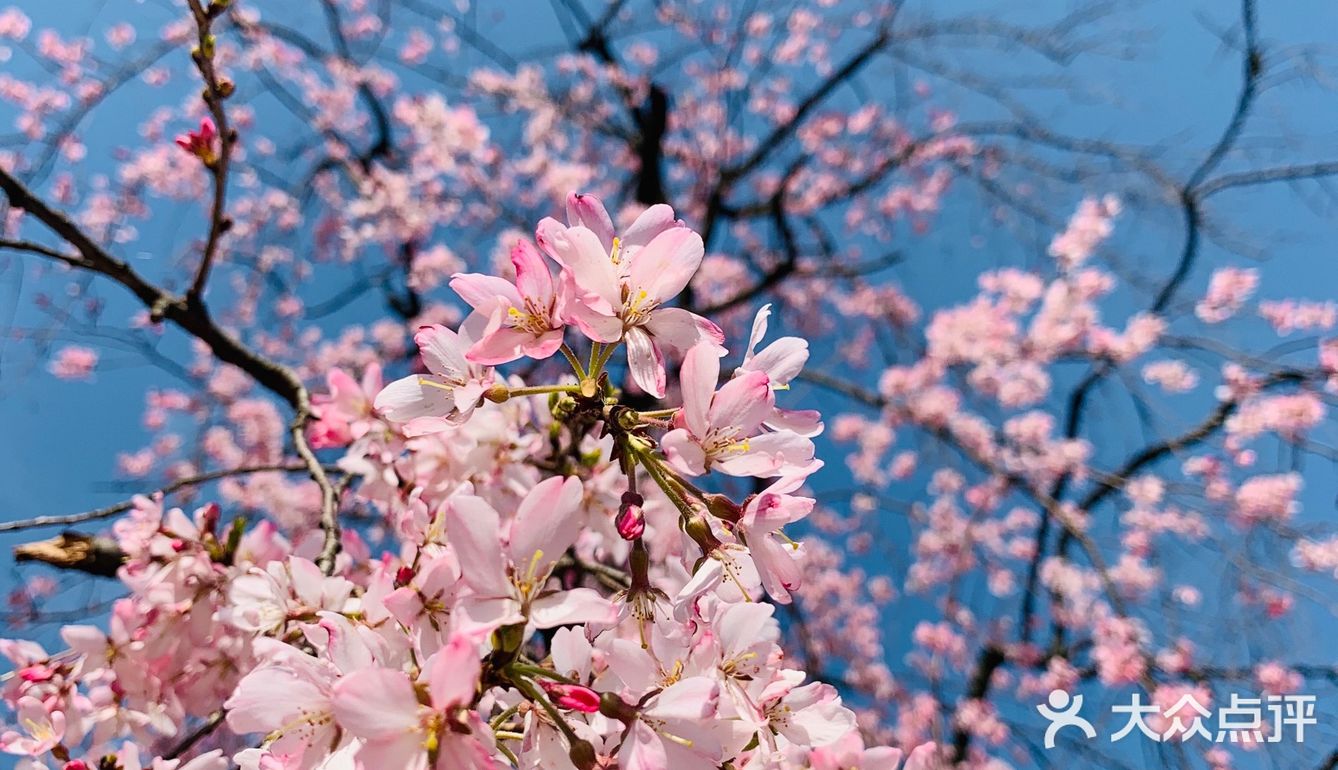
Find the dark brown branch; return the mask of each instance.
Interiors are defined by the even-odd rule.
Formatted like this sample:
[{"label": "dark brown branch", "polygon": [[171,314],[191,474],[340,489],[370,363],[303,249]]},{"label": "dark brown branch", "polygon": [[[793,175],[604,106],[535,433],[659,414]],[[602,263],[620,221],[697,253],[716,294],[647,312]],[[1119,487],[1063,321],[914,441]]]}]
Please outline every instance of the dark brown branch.
[{"label": "dark brown branch", "polygon": [[124,562],[126,557],[113,538],[89,535],[68,530],[52,539],[18,545],[13,550],[15,562],[38,562],[62,569],[77,571],[100,577],[116,577],[119,568]]},{"label": "dark brown branch", "polygon": [[236,366],[249,374],[258,384],[280,397],[292,407],[294,416],[290,431],[296,452],[305,462],[311,476],[322,491],[321,525],[326,537],[318,563],[326,570],[332,570],[339,545],[339,531],[335,490],[323,468],[310,449],[304,433],[306,424],[313,416],[309,393],[297,374],[287,367],[266,358],[242,344],[238,339],[218,326],[199,299],[175,297],[150,282],[126,263],[112,255],[95,242],[65,215],[51,208],[6,169],[0,168],[0,186],[12,206],[26,211],[78,251],[81,257],[79,267],[110,278],[130,291],[149,309],[151,317],[170,322],[203,342],[220,361]]},{"label": "dark brown branch", "polygon": [[212,30],[213,21],[222,14],[226,13],[229,5],[209,3],[206,9],[198,0],[186,0],[197,27],[197,46],[191,54],[204,83],[202,97],[217,127],[219,147],[218,156],[205,165],[213,180],[213,188],[209,227],[202,256],[187,293],[188,300],[200,300],[204,293],[211,268],[217,256],[222,237],[231,227],[232,223],[226,212],[228,175],[237,135],[230,125],[223,101],[231,94],[232,85],[224,81],[217,72],[214,61],[215,39]]},{"label": "dark brown branch", "polygon": [[[74,514],[42,516],[26,519],[0,523],[0,532],[4,532],[53,526],[64,526],[109,518],[130,509],[134,506],[134,500],[126,500],[112,505]],[[306,463],[295,463],[252,466],[206,472],[180,479],[149,494],[154,495],[160,494],[167,495],[186,488],[228,477],[273,471],[297,472],[308,470]]]}]

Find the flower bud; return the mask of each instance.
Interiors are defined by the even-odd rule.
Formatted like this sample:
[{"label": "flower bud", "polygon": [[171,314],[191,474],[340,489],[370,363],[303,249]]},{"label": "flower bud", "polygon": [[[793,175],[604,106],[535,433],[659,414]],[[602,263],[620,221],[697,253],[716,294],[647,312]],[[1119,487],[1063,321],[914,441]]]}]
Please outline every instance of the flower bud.
[{"label": "flower bud", "polygon": [[637,708],[625,701],[615,693],[604,693],[600,699],[599,712],[605,716],[629,724],[637,718]]},{"label": "flower bud", "polygon": [[644,500],[640,495],[630,491],[623,494],[618,514],[615,519],[615,527],[619,535],[624,539],[630,541],[641,537],[645,532]]},{"label": "flower bud", "polygon": [[484,398],[495,403],[503,403],[510,399],[510,390],[505,384],[495,384],[486,390],[484,394]]},{"label": "flower bud", "polygon": [[540,680],[539,683],[555,705],[561,708],[588,713],[594,713],[599,711],[601,699],[598,693],[588,687],[545,680]]},{"label": "flower bud", "polygon": [[587,741],[583,740],[579,740],[573,743],[569,751],[569,757],[574,766],[580,770],[594,770],[597,766],[597,757],[594,747]]},{"label": "flower bud", "polygon": [[217,503],[211,502],[203,507],[200,511],[200,515],[201,523],[200,528],[203,532],[214,534],[221,515],[221,508]]}]

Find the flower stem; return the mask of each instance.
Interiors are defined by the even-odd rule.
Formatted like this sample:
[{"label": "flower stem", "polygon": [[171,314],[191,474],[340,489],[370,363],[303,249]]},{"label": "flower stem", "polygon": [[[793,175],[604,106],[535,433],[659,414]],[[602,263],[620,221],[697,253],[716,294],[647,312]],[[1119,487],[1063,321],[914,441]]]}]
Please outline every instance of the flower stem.
[{"label": "flower stem", "polygon": [[523,669],[528,667],[521,664],[512,663],[505,670],[511,682],[530,700],[540,705],[572,745],[581,740],[570,727],[557,709],[531,680],[521,675]]},{"label": "flower stem", "polygon": [[659,487],[663,490],[683,516],[691,518],[696,512],[676,484],[666,474],[658,459],[644,452],[637,452],[636,456],[638,460]]},{"label": "flower stem", "polygon": [[578,378],[582,380],[587,379],[587,373],[572,349],[565,343],[563,343],[560,350],[569,363],[573,368]]},{"label": "flower stem", "polygon": [[590,377],[597,377],[602,371],[616,349],[620,343],[612,343],[602,348],[598,357],[592,357],[592,364],[590,370]]},{"label": "flower stem", "polygon": [[530,386],[515,388],[510,388],[507,392],[509,397],[540,395],[554,393],[573,393],[580,392],[579,386],[573,385],[544,385],[540,386]]}]

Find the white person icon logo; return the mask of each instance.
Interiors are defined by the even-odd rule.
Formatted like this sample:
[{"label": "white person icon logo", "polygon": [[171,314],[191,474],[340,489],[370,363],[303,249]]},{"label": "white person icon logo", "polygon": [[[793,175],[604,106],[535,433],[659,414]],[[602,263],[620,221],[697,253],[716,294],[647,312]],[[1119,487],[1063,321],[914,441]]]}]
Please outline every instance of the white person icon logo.
[{"label": "white person icon logo", "polygon": [[1056,735],[1062,727],[1075,727],[1081,730],[1088,739],[1094,738],[1097,732],[1090,722],[1078,715],[1083,703],[1083,695],[1070,696],[1065,690],[1055,689],[1050,692],[1047,699],[1049,705],[1041,704],[1037,706],[1038,712],[1051,723],[1046,730],[1044,737],[1044,746],[1048,749],[1054,748]]}]

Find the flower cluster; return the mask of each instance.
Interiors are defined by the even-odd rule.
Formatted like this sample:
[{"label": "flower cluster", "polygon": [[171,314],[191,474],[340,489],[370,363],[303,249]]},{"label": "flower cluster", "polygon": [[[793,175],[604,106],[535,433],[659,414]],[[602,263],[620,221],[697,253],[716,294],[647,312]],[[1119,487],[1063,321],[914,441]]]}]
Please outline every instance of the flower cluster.
[{"label": "flower cluster", "polygon": [[[663,205],[649,208],[619,234],[598,199],[573,194],[565,225],[549,219],[511,251],[512,278],[458,273],[450,283],[474,311],[457,326],[425,325],[415,335],[423,367],[382,387],[380,367],[368,366],[360,381],[335,369],[309,432],[313,446],[339,449],[357,501],[384,519],[374,531],[348,527],[329,575],[316,566],[321,532],[286,537],[270,522],[223,524],[221,507],[209,503],[190,516],[145,498],[115,528],[129,596],[116,602],[108,628],[67,626],[61,653],[13,642],[1,649],[18,668],[3,694],[19,715],[20,728],[0,736],[0,749],[26,757],[27,767],[218,770],[231,759],[247,770],[334,768],[626,768],[893,768],[901,761],[897,749],[868,747],[836,689],[789,665],[775,609],[801,587],[805,548],[784,532],[815,508],[801,490],[819,462],[811,438],[823,430],[817,413],[779,408],[776,399],[809,358],[805,341],[787,336],[764,344],[771,309],[760,310],[740,364],[722,377],[725,336],[712,322],[669,304],[688,282],[703,257],[702,239]],[[199,719],[221,724],[208,750],[181,766],[170,743]],[[525,357],[542,363],[561,352],[571,371],[541,385],[494,368]],[[757,479],[756,493],[737,499],[706,486],[716,474]],[[682,394],[680,407],[645,408],[672,390]],[[618,385],[623,375],[645,395],[632,403]],[[626,373],[609,368],[618,347],[626,347]],[[387,531],[393,542],[376,555],[368,542]],[[935,750],[926,744],[913,759],[922,766]],[[682,359],[674,381],[669,353]]]}]

